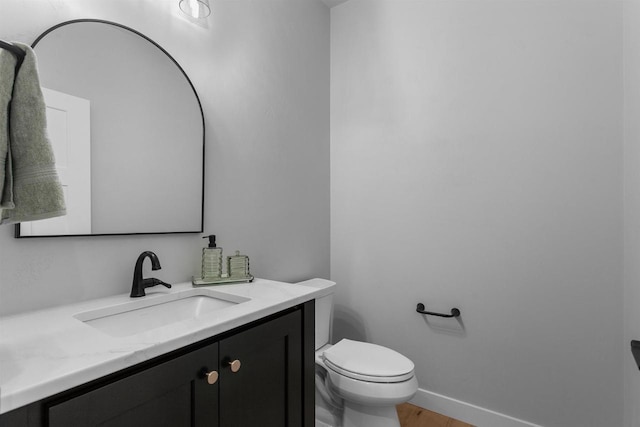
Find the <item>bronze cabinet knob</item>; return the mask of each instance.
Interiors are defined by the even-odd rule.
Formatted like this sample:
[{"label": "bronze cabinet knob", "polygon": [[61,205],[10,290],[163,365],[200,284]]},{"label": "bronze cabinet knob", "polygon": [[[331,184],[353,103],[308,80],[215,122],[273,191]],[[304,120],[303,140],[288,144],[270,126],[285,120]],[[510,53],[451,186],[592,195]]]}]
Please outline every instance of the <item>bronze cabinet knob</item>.
[{"label": "bronze cabinet knob", "polygon": [[241,367],[241,363],[238,359],[229,362],[229,364],[230,368],[233,373],[235,373],[239,371]]},{"label": "bronze cabinet knob", "polygon": [[212,385],[216,383],[218,379],[219,375],[217,371],[210,371],[212,372],[207,372],[204,374],[208,383],[208,384]]}]

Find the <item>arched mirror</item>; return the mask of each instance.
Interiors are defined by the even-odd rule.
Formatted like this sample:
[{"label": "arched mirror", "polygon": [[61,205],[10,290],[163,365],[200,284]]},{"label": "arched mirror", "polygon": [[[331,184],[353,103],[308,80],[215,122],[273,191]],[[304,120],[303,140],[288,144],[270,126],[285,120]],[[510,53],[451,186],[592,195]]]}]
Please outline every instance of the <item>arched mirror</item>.
[{"label": "arched mirror", "polygon": [[48,133],[53,145],[58,171],[63,184],[68,216],[19,224],[16,230],[16,237],[81,235],[142,234],[202,232],[203,221],[204,173],[204,117],[198,96],[186,73],[172,57],[155,42],[135,30],[112,22],[86,19],[65,22],[47,30],[33,43],[47,108]]}]

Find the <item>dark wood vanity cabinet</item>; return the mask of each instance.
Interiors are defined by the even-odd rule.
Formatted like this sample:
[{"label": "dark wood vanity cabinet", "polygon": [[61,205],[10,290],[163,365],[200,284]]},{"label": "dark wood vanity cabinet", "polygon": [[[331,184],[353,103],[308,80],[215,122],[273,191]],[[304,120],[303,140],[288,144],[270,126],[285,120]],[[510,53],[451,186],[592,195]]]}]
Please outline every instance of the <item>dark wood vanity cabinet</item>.
[{"label": "dark wood vanity cabinet", "polygon": [[213,343],[205,347],[104,385],[58,403],[47,405],[46,413],[49,427],[91,426],[118,427],[161,426],[190,427],[194,425],[204,425],[217,426],[219,388],[217,384],[208,385],[203,373],[217,368],[218,354],[218,343]]},{"label": "dark wood vanity cabinet", "polygon": [[[314,427],[314,305],[313,301],[302,305],[126,370],[0,416],[1,427],[25,426],[72,427],[78,426],[133,427],[153,426],[180,427],[206,426],[211,427]],[[214,384],[208,383],[206,374],[217,370],[218,378]]]},{"label": "dark wood vanity cabinet", "polygon": [[[242,333],[224,339],[219,342],[220,426],[225,427],[242,426],[281,427],[302,425],[303,393],[303,364],[302,335],[300,328],[302,312],[298,311],[252,328]],[[231,368],[233,361],[240,361],[241,365],[238,371],[234,373]]]}]

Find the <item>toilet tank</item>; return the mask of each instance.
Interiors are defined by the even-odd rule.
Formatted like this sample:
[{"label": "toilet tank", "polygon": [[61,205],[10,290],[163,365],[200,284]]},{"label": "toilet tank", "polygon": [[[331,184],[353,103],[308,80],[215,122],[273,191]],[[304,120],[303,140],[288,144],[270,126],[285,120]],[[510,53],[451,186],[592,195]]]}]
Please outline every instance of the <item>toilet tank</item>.
[{"label": "toilet tank", "polygon": [[322,279],[313,279],[302,282],[298,282],[297,285],[309,286],[317,288],[331,288],[329,294],[316,298],[315,303],[315,349],[317,350],[323,346],[330,343],[333,305],[333,289],[335,286],[335,282]]},{"label": "toilet tank", "polygon": [[330,344],[333,303],[333,292],[332,294],[315,299],[315,349],[317,350],[326,344]]}]

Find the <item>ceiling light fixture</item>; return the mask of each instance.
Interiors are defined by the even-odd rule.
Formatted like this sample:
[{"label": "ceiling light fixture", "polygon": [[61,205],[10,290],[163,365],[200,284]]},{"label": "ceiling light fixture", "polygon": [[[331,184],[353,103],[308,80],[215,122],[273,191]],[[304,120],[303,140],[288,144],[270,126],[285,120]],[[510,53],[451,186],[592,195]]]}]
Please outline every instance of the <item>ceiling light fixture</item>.
[{"label": "ceiling light fixture", "polygon": [[180,0],[179,5],[181,10],[186,14],[192,17],[200,19],[205,18],[210,15],[211,11],[209,4],[209,0]]}]

